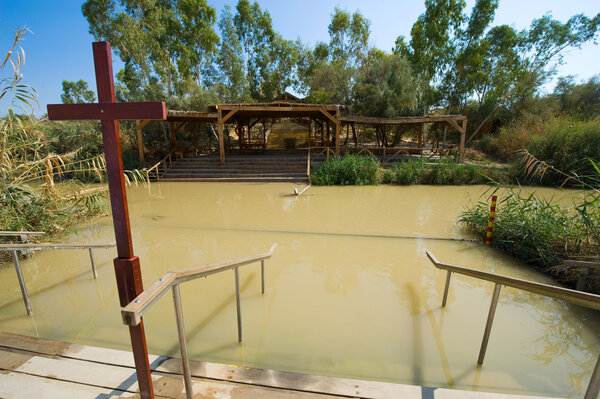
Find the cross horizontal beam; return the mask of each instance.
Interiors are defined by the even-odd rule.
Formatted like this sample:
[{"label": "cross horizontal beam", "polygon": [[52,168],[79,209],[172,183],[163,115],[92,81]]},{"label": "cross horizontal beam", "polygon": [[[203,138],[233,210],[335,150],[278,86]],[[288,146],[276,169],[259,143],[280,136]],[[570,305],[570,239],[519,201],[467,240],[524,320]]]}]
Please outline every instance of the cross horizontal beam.
[{"label": "cross horizontal beam", "polygon": [[48,113],[49,120],[134,120],[138,119],[155,120],[166,120],[167,116],[166,106],[164,102],[133,102],[131,103],[97,103],[75,104],[51,104],[47,105]]}]

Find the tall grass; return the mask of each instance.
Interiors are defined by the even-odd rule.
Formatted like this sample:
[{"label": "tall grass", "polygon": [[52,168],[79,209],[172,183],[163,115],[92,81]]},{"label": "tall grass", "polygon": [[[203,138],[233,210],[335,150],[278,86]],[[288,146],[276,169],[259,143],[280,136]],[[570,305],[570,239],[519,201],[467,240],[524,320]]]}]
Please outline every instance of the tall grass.
[{"label": "tall grass", "polygon": [[[22,82],[23,77],[20,70],[25,54],[23,50],[15,51],[26,30],[19,30],[12,46],[0,67],[0,96],[9,100],[8,115],[0,120],[0,230],[24,230],[45,231],[49,233],[47,237],[65,232],[81,219],[101,211],[101,194],[94,193],[86,197],[75,195],[57,189],[55,182],[67,174],[73,175],[80,173],[101,176],[104,168],[104,160],[102,155],[84,156],[81,148],[58,153],[53,150],[52,141],[43,130],[43,121],[38,120],[29,112],[37,102],[35,90]],[[82,190],[81,183],[72,186],[75,192]]]},{"label": "tall grass", "polygon": [[[575,177],[571,177],[584,189],[573,196],[571,205],[560,205],[555,199],[545,199],[533,194],[523,196],[520,190],[510,188],[497,205],[492,244],[523,261],[551,274],[564,282],[574,282],[577,278],[577,271],[562,264],[565,259],[591,260],[598,261],[600,254],[600,191]],[[487,200],[475,204],[460,214],[459,221],[483,238],[487,230],[489,206]],[[589,291],[600,293],[600,276],[596,270],[587,281]],[[539,160],[536,168],[531,169],[530,174],[538,177],[544,173],[544,166]],[[600,176],[600,169],[592,162],[595,175],[592,179],[598,180]]]},{"label": "tall grass", "polygon": [[379,161],[374,158],[357,155],[348,155],[344,157],[334,157],[320,165],[315,171],[311,173],[311,180],[313,185],[373,185],[379,183],[379,174],[378,170],[380,166]]},{"label": "tall grass", "polygon": [[[580,121],[568,118],[556,119],[549,124],[544,135],[535,137],[527,149],[531,155],[553,167],[543,176],[542,183],[549,185],[561,185],[564,181],[564,176],[557,171],[579,178],[589,184],[593,183],[596,176],[593,164],[588,160],[600,161],[600,116],[587,121]],[[570,178],[567,184],[572,185],[578,184]]]},{"label": "tall grass", "polygon": [[508,178],[507,173],[503,170],[492,167],[484,167],[472,164],[458,164],[452,160],[444,159],[434,162],[429,162],[424,158],[414,158],[406,161],[395,163],[388,169],[383,172],[383,183],[404,185],[419,184],[444,185],[459,185],[486,184],[492,181],[503,182]]}]

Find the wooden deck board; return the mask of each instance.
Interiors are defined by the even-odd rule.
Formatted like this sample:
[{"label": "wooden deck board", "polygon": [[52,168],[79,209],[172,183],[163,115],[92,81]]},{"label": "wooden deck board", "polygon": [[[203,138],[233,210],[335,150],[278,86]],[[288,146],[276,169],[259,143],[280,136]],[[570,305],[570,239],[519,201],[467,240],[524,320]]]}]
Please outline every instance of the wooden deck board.
[{"label": "wooden deck board", "polygon": [[35,399],[42,398],[65,399],[83,399],[96,398],[100,399],[121,398],[139,398],[139,394],[136,394],[108,389],[72,383],[46,378],[12,372],[0,373],[0,396],[4,399]]},{"label": "wooden deck board", "polygon": [[41,338],[31,337],[20,335],[3,332],[0,332],[0,346],[9,348],[18,349],[54,356],[61,352],[70,345],[69,343],[60,341],[49,340]]},{"label": "wooden deck board", "polygon": [[[9,399],[16,398],[132,398],[139,397],[132,353],[125,351],[108,349],[48,340],[5,333],[0,333],[0,397]],[[467,398],[508,399],[525,398],[525,396],[463,391],[330,377],[252,368],[195,361],[191,361],[193,381],[194,398],[251,398],[316,399],[357,397],[362,398],[450,399]],[[158,399],[185,398],[181,373],[180,359],[158,356],[150,356],[155,395]]]}]

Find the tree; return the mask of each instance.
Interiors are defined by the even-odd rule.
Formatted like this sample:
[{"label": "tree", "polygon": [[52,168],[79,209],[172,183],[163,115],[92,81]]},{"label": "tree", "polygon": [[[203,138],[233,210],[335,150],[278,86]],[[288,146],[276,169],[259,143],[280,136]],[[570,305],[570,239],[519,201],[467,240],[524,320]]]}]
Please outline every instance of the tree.
[{"label": "tree", "polygon": [[347,12],[336,7],[330,23],[328,29],[330,37],[329,49],[329,53],[332,62],[341,62],[352,68],[357,68],[366,56],[368,49],[368,42],[370,34],[370,22],[366,19],[357,10],[352,16]]},{"label": "tree", "polygon": [[402,36],[397,38],[394,53],[407,57],[410,62],[419,82],[419,103],[426,115],[429,105],[436,102],[435,93],[432,86],[447,68],[453,54],[454,43],[452,39],[454,35],[464,18],[462,13],[465,6],[464,0],[425,0],[426,12],[420,15],[411,30],[411,38],[410,45],[406,44]]},{"label": "tree", "polygon": [[193,78],[198,85],[211,83],[206,81],[206,76],[211,76],[210,71],[218,40],[213,28],[216,18],[216,11],[203,0],[87,0],[82,6],[82,11],[90,26],[90,33],[98,40],[106,40],[110,42],[117,53],[130,69],[128,76],[134,71],[143,86],[149,84],[152,77],[158,76],[165,89],[168,99],[175,94],[175,85],[179,79]]},{"label": "tree", "polygon": [[230,6],[226,5],[223,10],[218,24],[221,34],[221,39],[217,57],[217,61],[219,68],[219,78],[216,84],[216,89],[220,96],[224,101],[233,103],[238,102],[243,102],[249,97],[249,93],[246,74],[246,66],[244,62],[242,44],[237,32]]},{"label": "tree", "polygon": [[354,78],[355,71],[346,66],[341,62],[334,62],[332,63],[323,63],[316,66],[308,81],[310,88],[310,93],[308,97],[310,102],[322,104],[350,104],[351,98],[351,87],[350,83]]},{"label": "tree", "polygon": [[321,42],[317,44],[312,52],[304,55],[303,64],[299,69],[299,73],[302,84],[302,89],[309,94],[310,101],[321,103],[335,103],[350,104],[352,100],[351,95],[360,66],[365,62],[368,52],[368,43],[370,32],[370,22],[361,15],[358,11],[351,15],[346,11],[336,7],[328,27],[331,41],[327,44]]},{"label": "tree", "polygon": [[404,58],[395,54],[389,55],[377,50],[371,50],[370,62],[365,63],[360,70],[357,81],[353,89],[353,110],[360,115],[394,118],[403,115],[416,105],[416,97],[415,93],[416,85],[409,62]]},{"label": "tree", "polygon": [[596,75],[584,83],[579,84],[575,83],[573,76],[562,77],[558,79],[558,82],[554,90],[553,96],[558,103],[561,111],[563,114],[575,116],[583,120],[596,117],[600,114],[600,75]]},{"label": "tree", "polygon": [[299,55],[299,43],[283,39],[278,33],[273,30],[271,18],[267,11],[263,12],[257,2],[251,3],[247,0],[239,0],[236,9],[237,13],[234,17],[234,24],[238,38],[242,46],[250,96],[256,101],[271,101],[283,94],[286,88],[296,83],[295,72]]},{"label": "tree", "polygon": [[91,103],[95,101],[95,94],[92,90],[88,89],[88,83],[81,79],[76,82],[64,80],[62,82],[63,93],[61,95],[61,101],[66,104],[83,103]]},{"label": "tree", "polygon": [[516,42],[516,64],[522,69],[518,73],[510,75],[513,79],[505,83],[505,89],[500,91],[493,107],[468,139],[467,143],[473,138],[501,106],[510,105],[511,101],[522,98],[523,93],[533,94],[539,85],[549,76],[553,74],[556,65],[562,63],[562,52],[568,48],[579,48],[585,43],[596,39],[600,26],[600,13],[591,19],[583,14],[574,15],[564,24],[556,20],[549,14],[533,21],[529,29],[519,33]]}]

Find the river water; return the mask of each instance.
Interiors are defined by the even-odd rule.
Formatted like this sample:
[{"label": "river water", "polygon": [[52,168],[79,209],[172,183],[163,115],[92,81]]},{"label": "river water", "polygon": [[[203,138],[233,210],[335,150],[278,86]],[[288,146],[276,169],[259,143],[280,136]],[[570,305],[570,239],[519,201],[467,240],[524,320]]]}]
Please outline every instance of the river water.
[{"label": "river water", "polygon": [[[469,201],[477,201],[487,188],[479,186],[465,187],[424,186],[312,187],[300,197],[293,196],[292,184],[152,183],[150,194],[147,187],[129,188],[128,195],[135,252],[140,258],[146,287],[167,271],[262,253],[276,242],[278,246],[273,257],[266,261],[266,294],[260,295],[260,263],[240,268],[244,342],[237,343],[234,277],[232,270],[181,285],[189,352],[193,359],[272,369],[440,387],[525,394],[582,397],[598,355],[600,318],[597,313],[555,300],[503,287],[484,365],[475,367],[494,284],[462,276],[453,276],[447,307],[440,308],[446,273],[435,269],[424,254],[429,249],[443,262],[551,284],[549,278],[490,247],[475,242],[431,240],[425,238],[472,238],[456,223],[457,215]],[[79,343],[123,349],[129,349],[128,329],[122,325],[112,263],[116,249],[96,250],[99,278],[94,280],[86,250],[42,251],[21,262],[35,314],[26,316],[13,267],[7,264],[0,269],[0,330]],[[149,351],[155,354],[179,356],[173,305],[168,294],[144,315]],[[114,241],[111,217],[102,217],[83,227],[67,241],[82,243]],[[565,194],[541,188],[542,195]]]}]

